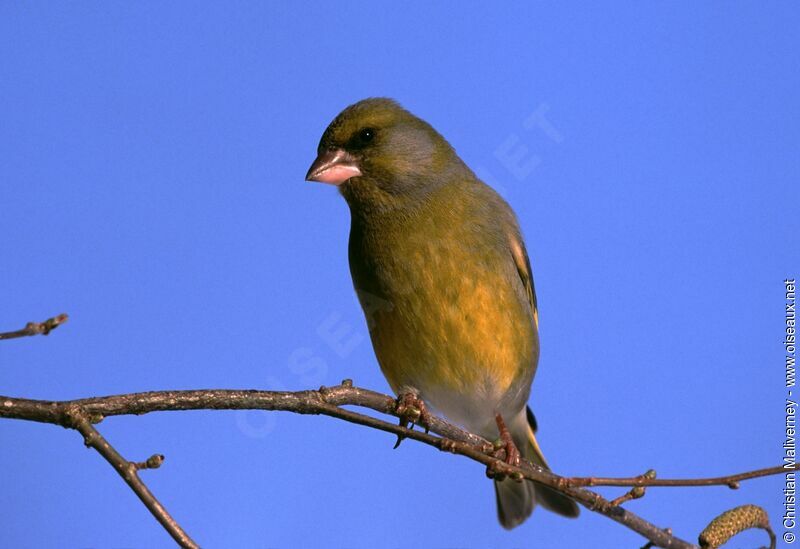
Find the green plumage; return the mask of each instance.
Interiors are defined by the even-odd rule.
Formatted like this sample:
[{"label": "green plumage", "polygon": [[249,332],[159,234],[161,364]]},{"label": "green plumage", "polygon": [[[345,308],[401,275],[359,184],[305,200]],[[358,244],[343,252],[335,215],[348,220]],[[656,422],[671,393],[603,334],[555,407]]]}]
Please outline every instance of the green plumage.
[{"label": "green plumage", "polygon": [[[425,122],[386,99],[367,99],[347,108],[330,125],[319,144],[319,152],[344,151],[361,173],[341,183],[340,189],[351,210],[349,255],[352,280],[365,313],[378,363],[394,391],[413,387],[428,404],[452,420],[489,439],[496,439],[495,414],[503,415],[523,456],[545,465],[526,417],[526,406],[539,355],[538,316],[530,266],[516,218],[506,202],[473,174],[443,137]],[[507,480],[497,486],[498,514],[504,527],[515,527],[529,515],[537,499],[547,507],[569,516],[577,516],[577,506],[569,499],[531,483],[517,484]]]}]

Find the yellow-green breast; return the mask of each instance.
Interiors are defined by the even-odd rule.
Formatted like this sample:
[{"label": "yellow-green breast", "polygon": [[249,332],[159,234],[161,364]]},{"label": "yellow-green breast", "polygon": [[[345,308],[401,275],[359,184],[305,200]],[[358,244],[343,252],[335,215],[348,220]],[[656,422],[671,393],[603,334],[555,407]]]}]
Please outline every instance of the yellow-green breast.
[{"label": "yellow-green breast", "polygon": [[444,187],[412,211],[353,219],[350,244],[351,274],[369,325],[374,349],[383,372],[395,392],[406,386],[415,387],[430,404],[455,420],[479,430],[498,412],[509,414],[518,412],[526,402],[538,355],[538,341],[533,313],[509,247],[508,235],[514,220],[506,203],[479,181]]}]

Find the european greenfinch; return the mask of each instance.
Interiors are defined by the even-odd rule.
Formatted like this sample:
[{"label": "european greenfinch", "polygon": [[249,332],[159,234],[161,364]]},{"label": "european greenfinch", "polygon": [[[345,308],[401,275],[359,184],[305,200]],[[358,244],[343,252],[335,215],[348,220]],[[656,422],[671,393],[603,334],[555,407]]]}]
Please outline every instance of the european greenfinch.
[{"label": "european greenfinch", "polygon": [[[376,357],[389,384],[396,393],[417,395],[422,402],[473,432],[491,440],[505,434],[508,445],[506,457],[513,460],[517,451],[537,465],[548,467],[535,437],[536,422],[527,405],[539,355],[537,304],[530,264],[517,219],[509,205],[466,166],[451,146],[434,128],[390,99],[370,97],[346,108],[332,121],[320,139],[317,156],[305,179],[337,185],[351,212],[349,262],[353,283],[366,317]],[[578,516],[578,507],[571,499],[539,483],[495,480],[498,519],[506,529],[520,525],[531,513],[537,503],[568,518]]]}]

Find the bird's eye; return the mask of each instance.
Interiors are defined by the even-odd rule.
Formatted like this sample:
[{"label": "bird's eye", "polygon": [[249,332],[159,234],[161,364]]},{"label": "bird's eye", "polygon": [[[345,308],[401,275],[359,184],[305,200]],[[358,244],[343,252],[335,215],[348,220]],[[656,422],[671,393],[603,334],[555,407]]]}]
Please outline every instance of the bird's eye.
[{"label": "bird's eye", "polygon": [[370,142],[374,139],[375,135],[375,130],[372,128],[364,128],[359,133],[359,139],[362,144],[366,144]]},{"label": "bird's eye", "polygon": [[376,134],[376,130],[370,126],[359,130],[353,134],[347,144],[347,148],[350,150],[355,151],[361,150],[367,147],[374,141]]}]

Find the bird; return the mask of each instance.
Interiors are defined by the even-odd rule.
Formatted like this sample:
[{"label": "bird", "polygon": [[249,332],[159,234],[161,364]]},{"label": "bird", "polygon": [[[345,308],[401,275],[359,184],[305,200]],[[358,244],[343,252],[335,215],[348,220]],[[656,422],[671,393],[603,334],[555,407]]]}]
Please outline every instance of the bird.
[{"label": "bird", "polygon": [[[550,469],[536,441],[536,419],[527,404],[539,357],[538,308],[530,262],[516,215],[506,201],[467,166],[446,139],[429,124],[392,99],[376,97],[360,100],[341,111],[321,134],[316,157],[306,175],[306,180],[336,185],[349,207],[351,220],[348,249],[351,278],[366,320],[378,365],[403,407],[427,414],[430,408],[486,439],[504,441],[508,463],[517,463],[520,454],[535,464]],[[494,479],[498,521],[507,530],[522,524],[531,514],[536,504],[569,518],[580,513],[574,500],[538,482]]]}]

